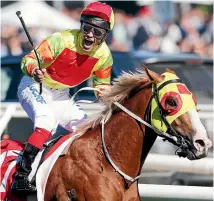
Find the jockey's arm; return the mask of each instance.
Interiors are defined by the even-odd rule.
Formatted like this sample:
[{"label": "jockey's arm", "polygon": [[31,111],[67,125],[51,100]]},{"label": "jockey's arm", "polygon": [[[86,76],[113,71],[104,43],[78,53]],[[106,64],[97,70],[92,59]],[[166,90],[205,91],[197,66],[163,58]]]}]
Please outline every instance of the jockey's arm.
[{"label": "jockey's arm", "polygon": [[111,79],[111,75],[113,60],[111,54],[110,54],[107,59],[104,63],[101,68],[100,68],[96,71],[93,74],[93,84],[95,88],[99,88],[100,90],[100,92],[95,91],[95,94],[98,99],[102,95],[102,91],[103,91],[107,90],[111,88],[111,82],[110,84]]},{"label": "jockey's arm", "polygon": [[[39,44],[35,49],[38,55],[40,61],[41,67],[42,68],[46,68],[51,64],[64,48],[63,45],[64,45],[63,38],[61,33],[58,32],[48,37]],[[31,77],[32,77],[35,70],[39,66],[38,63],[36,56],[34,53],[33,49],[29,54],[25,55],[22,59],[21,66],[23,73]]]}]

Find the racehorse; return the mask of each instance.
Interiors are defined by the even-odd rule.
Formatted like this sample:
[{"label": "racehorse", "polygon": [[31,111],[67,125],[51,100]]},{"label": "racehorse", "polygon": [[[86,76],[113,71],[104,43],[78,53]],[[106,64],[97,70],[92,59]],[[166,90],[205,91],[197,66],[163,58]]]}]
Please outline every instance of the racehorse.
[{"label": "racehorse", "polygon": [[179,151],[176,152],[179,156],[186,157],[190,160],[194,160],[206,157],[208,150],[212,145],[209,139],[205,129],[200,120],[197,111],[196,100],[193,95],[182,81],[176,75],[174,71],[168,69],[161,75],[154,72],[145,67],[145,70],[140,70],[134,73],[124,73],[114,81],[111,90],[103,92],[101,100],[107,107],[98,115],[93,116],[76,130],[82,132],[81,136],[72,143],[65,155],[58,158],[48,178],[45,193],[45,201],[57,200],[58,201],[71,201],[75,200],[82,201],[140,201],[137,186],[140,171],[149,152],[158,135],[179,147]]}]

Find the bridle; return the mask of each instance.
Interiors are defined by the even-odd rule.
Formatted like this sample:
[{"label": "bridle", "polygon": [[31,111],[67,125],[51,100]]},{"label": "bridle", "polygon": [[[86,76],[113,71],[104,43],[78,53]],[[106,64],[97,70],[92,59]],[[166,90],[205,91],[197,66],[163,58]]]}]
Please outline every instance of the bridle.
[{"label": "bridle", "polygon": [[[152,83],[154,88],[154,90],[147,107],[151,107],[151,103],[153,98],[155,99],[159,108],[159,112],[161,119],[166,125],[170,134],[169,134],[158,129],[152,126],[152,125],[145,121],[141,118],[133,113],[118,102],[114,102],[114,104],[124,112],[126,113],[133,118],[138,122],[143,124],[153,130],[158,136],[162,137],[164,141],[168,141],[173,144],[179,147],[179,152],[177,149],[176,154],[180,157],[185,157],[189,154],[187,150],[191,147],[192,147],[191,143],[189,139],[184,137],[184,136],[179,135],[177,131],[173,128],[167,120],[166,118],[166,114],[165,114],[160,102],[159,97],[159,91],[164,87],[169,84],[174,83],[183,83],[181,79],[172,79],[174,80],[169,80],[163,83],[159,86],[158,85],[158,88],[156,83]],[[105,155],[107,159],[114,169],[117,172],[122,176],[125,182],[126,188],[127,184],[126,180],[127,180],[133,183],[140,178],[140,174],[134,178],[133,178],[121,171],[113,161],[108,151],[105,143],[104,134],[104,126],[108,118],[109,114],[105,115],[107,116],[104,116],[101,122],[101,135],[103,150]],[[136,89],[134,95],[143,89],[145,89],[143,87]]]},{"label": "bridle", "polygon": [[[167,140],[173,144],[177,146],[183,150],[183,152],[177,152],[178,156],[183,157],[187,156],[185,154],[185,153],[187,149],[191,147],[191,143],[189,139],[182,136],[178,134],[178,133],[171,125],[166,118],[166,114],[165,114],[159,99],[159,91],[164,87],[169,84],[174,83],[182,83],[184,82],[180,79],[172,79],[174,80],[169,80],[163,83],[158,87],[157,87],[156,83],[153,84],[154,88],[154,90],[153,94],[151,98],[155,98],[157,104],[159,108],[159,114],[161,118],[161,120],[165,123],[168,128],[168,130],[170,133],[170,138],[167,134],[167,136],[159,136],[165,138],[165,140]],[[173,138],[171,137],[172,135],[173,137]],[[150,103],[151,105],[151,102]],[[174,140],[175,139],[177,140]]]},{"label": "bridle", "polygon": [[[181,157],[186,157],[188,154],[187,150],[192,147],[190,140],[178,134],[169,123],[166,118],[166,115],[160,103],[159,96],[159,91],[165,86],[172,83],[183,83],[182,80],[178,79],[172,79],[174,80],[170,80],[163,83],[158,87],[157,87],[156,83],[152,83],[154,88],[154,91],[150,99],[149,103],[147,107],[151,109],[151,103],[153,98],[155,98],[159,108],[159,113],[162,120],[168,127],[168,131],[169,130],[171,134],[169,134],[158,129],[154,127],[150,124],[126,108],[118,102],[114,102],[114,104],[124,112],[126,113],[133,118],[139,123],[143,124],[155,132],[158,136],[162,137],[164,141],[168,141],[173,144],[179,147],[180,150],[175,152],[177,155]],[[128,189],[129,187],[126,181],[127,180],[133,183],[140,178],[140,174],[134,178],[131,177],[118,168],[111,158],[106,146],[104,136],[104,126],[107,121],[112,113],[111,109],[108,114],[104,116],[103,117],[101,121],[101,137],[104,154],[107,159],[116,172],[117,172],[121,175],[124,180],[125,184],[125,188]],[[99,88],[85,87],[79,90],[71,97],[70,101],[73,101],[75,97],[80,91],[87,90],[92,90],[100,92]],[[141,91],[145,87],[140,87],[133,89],[133,90],[130,94],[134,95]],[[75,102],[77,103],[78,102],[91,103],[91,101],[82,100],[80,101]]]}]

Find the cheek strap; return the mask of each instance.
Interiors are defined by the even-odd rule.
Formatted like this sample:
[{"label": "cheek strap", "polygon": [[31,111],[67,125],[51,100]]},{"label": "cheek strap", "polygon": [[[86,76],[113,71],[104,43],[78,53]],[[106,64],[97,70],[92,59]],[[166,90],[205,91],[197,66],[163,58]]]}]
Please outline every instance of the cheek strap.
[{"label": "cheek strap", "polygon": [[99,40],[98,45],[102,44],[103,40],[104,42],[107,36],[108,32],[107,30],[106,36],[105,34],[103,37],[103,38]]},{"label": "cheek strap", "polygon": [[163,123],[164,122],[166,126],[167,126],[169,130],[170,129],[172,135],[178,137],[176,138],[180,139],[180,137],[171,125],[166,118],[166,117],[163,111],[164,111],[162,106],[159,100],[160,100],[159,97],[159,91],[165,86],[171,83],[182,83],[182,80],[178,79],[172,79],[174,80],[169,80],[165,82],[158,87],[157,86],[155,82],[154,85],[154,91],[153,96],[156,101],[157,104],[159,109],[159,113],[161,118],[161,123]]}]

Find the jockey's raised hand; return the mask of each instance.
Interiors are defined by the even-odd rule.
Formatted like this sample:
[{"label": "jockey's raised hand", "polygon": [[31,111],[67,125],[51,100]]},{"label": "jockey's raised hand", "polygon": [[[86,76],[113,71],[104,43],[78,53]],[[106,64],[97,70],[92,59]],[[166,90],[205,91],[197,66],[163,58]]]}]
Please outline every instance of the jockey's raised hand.
[{"label": "jockey's raised hand", "polygon": [[33,71],[33,76],[35,81],[41,83],[43,80],[46,73],[46,69],[44,68],[40,70],[41,69],[37,68]]}]

